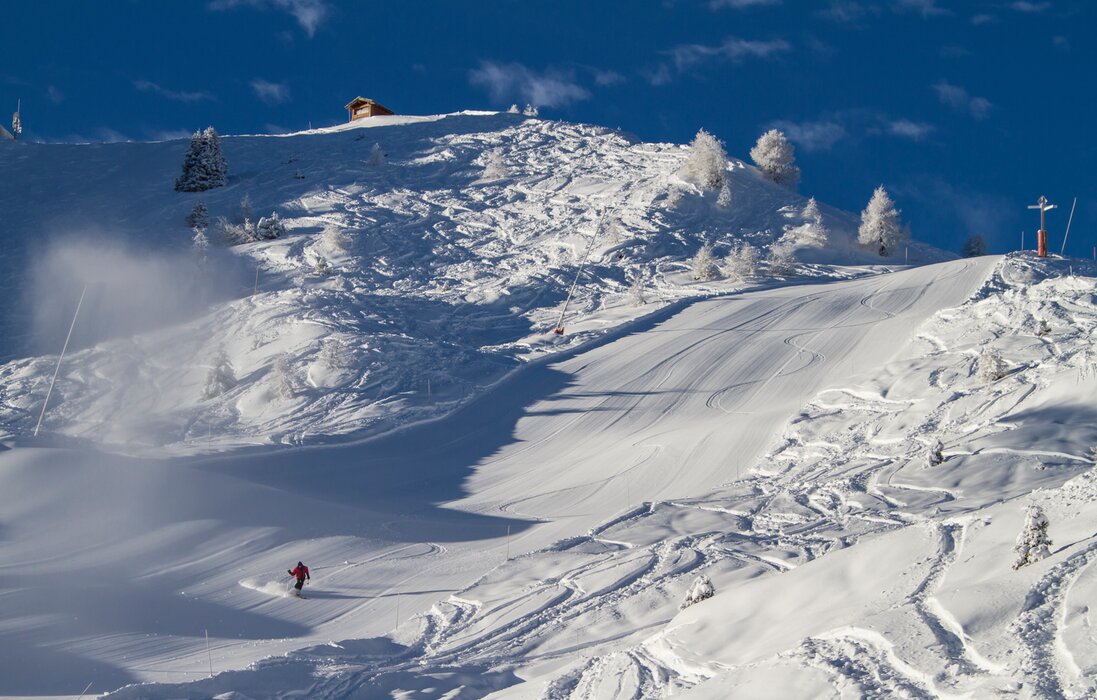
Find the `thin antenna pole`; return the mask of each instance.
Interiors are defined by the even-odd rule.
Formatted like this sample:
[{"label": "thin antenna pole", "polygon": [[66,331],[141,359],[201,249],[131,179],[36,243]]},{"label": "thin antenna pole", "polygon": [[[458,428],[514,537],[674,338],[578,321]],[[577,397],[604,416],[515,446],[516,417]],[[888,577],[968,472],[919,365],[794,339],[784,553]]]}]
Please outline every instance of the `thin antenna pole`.
[{"label": "thin antenna pole", "polygon": [[91,687],[93,682],[89,682],[78,698],[77,700],[81,700],[87,692]]},{"label": "thin antenna pole", "polygon": [[1069,231],[1071,226],[1073,215],[1074,214],[1077,201],[1077,197],[1075,197],[1073,202],[1071,211],[1068,219],[1068,223],[1061,250],[1061,256],[1065,256],[1065,248],[1069,234]]},{"label": "thin antenna pole", "polygon": [[592,236],[576,274],[563,307],[554,331],[558,334],[563,334],[563,322],[569,305],[582,272],[595,242],[601,232],[603,223],[605,216],[603,215],[600,219],[595,232]]},{"label": "thin antenna pole", "polygon": [[212,658],[209,640],[208,629],[205,629],[205,636],[209,663],[210,677],[213,678]]},{"label": "thin antenna pole", "polygon": [[85,284],[82,291],[73,319],[53,374],[48,392],[46,397],[33,435],[37,437],[58,375],[60,366],[65,354],[87,289],[87,285]]}]

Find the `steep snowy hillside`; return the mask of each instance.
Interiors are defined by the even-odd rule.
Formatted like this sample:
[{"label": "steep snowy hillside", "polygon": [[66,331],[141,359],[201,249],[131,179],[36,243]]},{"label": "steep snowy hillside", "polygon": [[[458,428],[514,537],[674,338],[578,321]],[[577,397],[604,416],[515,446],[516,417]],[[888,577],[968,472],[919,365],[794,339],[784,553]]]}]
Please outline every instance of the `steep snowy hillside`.
[{"label": "steep snowy hillside", "polygon": [[[1017,256],[989,269],[993,260],[944,266],[931,277],[916,271],[864,297],[862,305],[840,307],[850,317],[815,315],[820,327],[796,354],[804,361],[796,367],[743,369],[755,377],[818,381],[828,364],[846,377],[807,388],[808,400],[764,455],[725,472],[728,484],[696,497],[620,505],[615,516],[578,535],[500,563],[476,582],[384,636],[328,641],[194,683],[133,686],[108,695],[112,698],[294,697],[336,698],[447,697],[552,698],[725,697],[1091,697],[1097,685],[1097,646],[1091,636],[1097,515],[1092,446],[1097,442],[1097,422],[1089,419],[1097,359],[1089,338],[1097,327],[1097,283],[1067,266]],[[668,393],[683,395],[687,385],[719,402],[738,384],[705,353],[687,357],[620,393],[645,397],[627,408],[612,409],[605,393],[599,408],[617,415],[612,421],[641,426],[668,378],[680,376]],[[611,343],[606,350],[635,359],[644,356],[646,335],[680,333],[687,347],[716,342],[714,349],[734,353],[732,337],[704,324],[687,311],[649,331]],[[1027,506],[1040,505],[1051,524],[1048,557],[1014,571],[1013,544],[1023,530]],[[853,378],[823,332],[862,326],[881,364]],[[979,291],[969,301],[919,320],[919,302],[957,276]],[[776,337],[804,338],[803,319],[779,312],[764,322]],[[702,574],[711,580],[717,595],[678,612],[686,590]],[[598,444],[599,431],[570,426],[557,444],[572,440]],[[697,426],[668,445],[711,441],[715,435]],[[886,340],[905,319],[913,332],[889,355]],[[599,391],[576,372],[575,397]],[[537,478],[522,488],[552,494]],[[778,402],[789,390],[762,385]],[[768,402],[753,400],[738,408],[758,410]],[[981,369],[997,354],[996,373]],[[749,306],[737,318],[751,324]],[[577,357],[605,363],[593,352]],[[704,415],[682,404],[687,416]],[[735,306],[731,298],[708,304]]]},{"label": "steep snowy hillside", "polygon": [[[717,191],[702,192],[679,175],[690,149],[669,144],[643,144],[603,128],[493,114],[467,113],[431,118],[385,117],[323,131],[279,137],[231,137],[223,140],[231,171],[228,186],[195,195],[172,191],[186,143],[67,145],[9,143],[0,148],[7,298],[26,300],[7,308],[0,356],[44,355],[10,362],[1,368],[0,429],[17,436],[33,428],[66,330],[84,284],[88,294],[44,424],[48,432],[134,450],[143,444],[192,451],[259,443],[315,443],[343,433],[369,434],[452,409],[510,371],[524,358],[569,346],[669,301],[744,286],[728,280],[697,284],[690,273],[690,258],[708,241],[718,259],[744,239],[766,251],[785,229],[800,225],[805,200],[736,160],[729,163],[730,206],[717,205]],[[283,239],[214,251],[202,262],[188,251],[191,235],[183,221],[197,200],[205,202],[213,218],[238,216],[243,197],[250,199],[253,219],[277,211],[289,230]],[[823,206],[830,245],[797,253],[803,264],[780,272],[763,267],[757,285],[791,277],[846,276],[820,263],[885,263],[851,245],[853,219]],[[568,332],[562,340],[548,334],[588,247],[591,253],[565,321]],[[231,374],[236,386],[207,400],[206,383],[215,365]],[[938,259],[941,254],[914,243],[909,250],[914,261]],[[634,305],[638,293],[651,304]]]}]

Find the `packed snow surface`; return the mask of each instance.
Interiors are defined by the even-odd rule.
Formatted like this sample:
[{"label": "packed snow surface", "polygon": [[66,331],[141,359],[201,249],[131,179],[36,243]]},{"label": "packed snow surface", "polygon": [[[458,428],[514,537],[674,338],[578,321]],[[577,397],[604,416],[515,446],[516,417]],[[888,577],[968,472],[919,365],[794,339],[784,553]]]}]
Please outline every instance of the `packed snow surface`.
[{"label": "packed snow surface", "polygon": [[[57,357],[26,354],[57,330],[7,336],[0,415],[7,438],[0,459],[0,695],[76,696],[87,686],[112,698],[271,698],[992,697],[1088,697],[1095,692],[1097,661],[1089,602],[1097,589],[1093,459],[1097,287],[1089,267],[1021,255],[949,261],[902,269],[873,266],[852,243],[855,221],[823,207],[832,245],[798,252],[795,268],[746,280],[693,281],[688,260],[705,241],[726,250],[743,238],[768,250],[798,219],[804,200],[733,159],[726,174],[735,198],[727,210],[676,175],[688,154],[678,146],[636,143],[613,131],[501,115],[459,114],[289,136],[227,138],[231,184],[201,196],[216,217],[250,194],[257,215],[277,208],[289,235],[195,260],[182,219],[199,196],[171,193],[183,143],[53,147],[19,143],[0,151],[0,172],[23,174],[0,198],[14,246],[4,262],[38,299],[4,320],[8,327],[62,328],[87,283],[87,326],[65,358],[41,439],[29,439]],[[1050,524],[1051,556],[1014,571],[1014,547],[1030,504],[1040,505]],[[38,244],[49,207],[64,221],[87,203],[100,203],[94,229]],[[218,397],[202,398],[211,362],[219,353],[230,361],[236,383]],[[561,338],[550,331],[587,247],[591,252]],[[291,596],[289,569],[302,559],[313,573],[303,601]],[[483,165],[492,151],[505,163],[506,179],[482,182]],[[686,593],[703,575],[716,594],[683,608]],[[1003,377],[988,380],[979,369],[992,353],[1002,359]],[[389,154],[383,166],[365,163],[375,141]],[[914,244],[909,253],[921,263],[944,257]],[[639,274],[647,304],[638,305],[630,288]],[[666,207],[668,189],[682,189],[680,203]]]}]

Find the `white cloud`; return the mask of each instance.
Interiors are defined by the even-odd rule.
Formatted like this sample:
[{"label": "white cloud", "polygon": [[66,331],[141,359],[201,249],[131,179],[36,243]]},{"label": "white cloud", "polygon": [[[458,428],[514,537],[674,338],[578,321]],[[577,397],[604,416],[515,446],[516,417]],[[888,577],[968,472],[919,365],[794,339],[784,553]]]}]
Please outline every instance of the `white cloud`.
[{"label": "white cloud", "polygon": [[277,9],[288,13],[294,17],[310,38],[314,36],[318,26],[330,15],[330,7],[325,0],[214,0],[208,5],[211,10],[221,11],[243,6],[253,7],[259,9]]},{"label": "white cloud", "polygon": [[64,94],[55,86],[51,84],[47,88],[47,96],[50,101],[55,104],[59,104],[64,101]]},{"label": "white cloud", "polygon": [[501,64],[489,61],[481,61],[480,67],[469,72],[470,83],[487,89],[494,101],[501,102],[516,99],[540,107],[558,107],[577,101],[588,99],[590,92],[578,84],[571,73],[549,69],[542,73],[538,73],[519,63]]},{"label": "white cloud", "polygon": [[847,24],[856,24],[869,17],[880,14],[880,9],[877,5],[859,2],[855,0],[831,0],[827,8],[817,11],[817,15],[827,20]]},{"label": "white cloud", "polygon": [[1052,8],[1052,2],[1032,2],[1028,0],[1017,0],[1009,5],[1016,11],[1028,13],[1040,13]]},{"label": "white cloud", "polygon": [[770,6],[780,4],[783,0],[710,0],[709,6],[713,9],[729,8],[738,9],[742,9],[759,6]]},{"label": "white cloud", "polygon": [[625,76],[615,71],[594,69],[594,80],[596,85],[603,86],[609,86],[627,82]]},{"label": "white cloud", "polygon": [[673,60],[676,68],[680,71],[694,65],[716,60],[740,61],[749,58],[765,59],[791,51],[791,45],[783,39],[777,39],[766,41],[746,40],[735,37],[727,37],[721,44],[714,46],[695,44],[681,45],[673,48],[666,52]]},{"label": "white cloud", "polygon": [[1055,48],[1061,51],[1068,52],[1071,50],[1071,43],[1067,37],[1061,35],[1057,35],[1052,38],[1052,43]]},{"label": "white cloud", "polygon": [[901,118],[889,122],[886,127],[887,133],[896,136],[913,140],[921,140],[934,130],[932,125]]},{"label": "white cloud", "polygon": [[768,128],[775,128],[784,132],[788,139],[796,144],[805,151],[819,151],[831,149],[837,142],[846,137],[847,132],[844,126],[837,121],[828,120],[800,122],[782,121],[772,122]]},{"label": "white cloud", "polygon": [[931,86],[937,94],[941,102],[958,110],[967,112],[977,120],[983,120],[987,118],[993,106],[989,100],[983,97],[971,96],[965,88],[948,83],[945,80]]},{"label": "white cloud", "polygon": [[274,83],[260,78],[256,78],[249,83],[258,98],[266,104],[274,104],[286,102],[290,100],[290,91],[287,85],[280,83]]},{"label": "white cloud", "polygon": [[972,25],[978,26],[995,22],[997,20],[994,16],[987,14],[977,14],[972,16],[970,21]]},{"label": "white cloud", "polygon": [[185,139],[191,138],[192,132],[185,129],[169,129],[165,130],[153,130],[148,132],[149,138],[154,141],[167,141]]},{"label": "white cloud", "polygon": [[135,80],[134,87],[138,90],[144,92],[149,92],[170,100],[188,103],[192,103],[207,100],[212,100],[213,96],[210,93],[202,91],[177,91],[166,88],[147,80]]},{"label": "white cloud", "polygon": [[910,11],[918,13],[924,17],[948,15],[953,14],[948,10],[942,8],[937,5],[937,0],[896,0],[895,7],[897,11]]}]

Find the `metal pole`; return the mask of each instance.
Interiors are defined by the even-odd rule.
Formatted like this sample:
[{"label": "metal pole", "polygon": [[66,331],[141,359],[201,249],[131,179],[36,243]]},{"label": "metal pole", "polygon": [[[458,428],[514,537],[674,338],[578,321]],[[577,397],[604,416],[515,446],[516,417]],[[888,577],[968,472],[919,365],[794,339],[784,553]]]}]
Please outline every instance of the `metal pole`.
[{"label": "metal pole", "polygon": [[67,349],[86,291],[87,285],[85,284],[82,291],[74,316],[55,369],[36,427],[34,431],[34,436],[37,437],[58,375],[60,366]]},{"label": "metal pole", "polygon": [[87,692],[91,687],[93,682],[89,682],[78,698],[77,700],[81,700]]},{"label": "metal pole", "polygon": [[569,304],[574,292],[583,269],[595,242],[602,228],[602,224],[605,218],[604,215],[600,219],[595,232],[588,245],[569,292],[554,331],[558,334],[563,334],[563,321]]},{"label": "metal pole", "polygon": [[1073,202],[1071,211],[1068,219],[1068,223],[1065,234],[1064,239],[1061,250],[1061,256],[1065,256],[1065,248],[1069,234],[1069,231],[1071,226],[1073,215],[1074,214],[1077,201],[1077,197],[1075,197]]},{"label": "metal pole", "polygon": [[212,658],[210,648],[209,638],[208,633],[208,629],[206,629],[205,632],[206,643],[209,662],[210,677],[213,678]]}]

